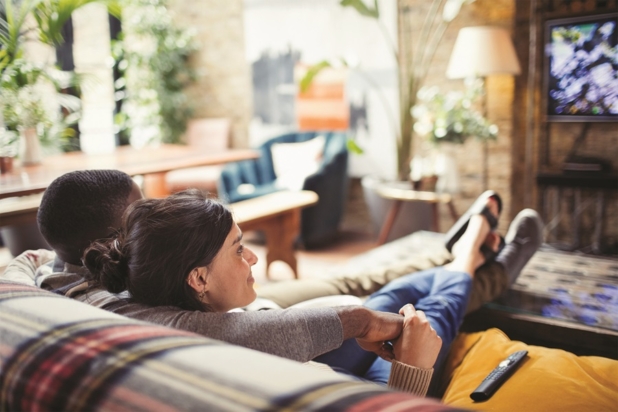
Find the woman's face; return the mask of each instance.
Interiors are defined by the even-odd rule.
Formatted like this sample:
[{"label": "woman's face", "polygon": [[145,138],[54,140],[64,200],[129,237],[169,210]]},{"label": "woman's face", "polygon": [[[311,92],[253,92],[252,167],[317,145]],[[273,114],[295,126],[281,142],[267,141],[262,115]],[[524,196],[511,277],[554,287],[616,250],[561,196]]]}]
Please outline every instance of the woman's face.
[{"label": "woman's face", "polygon": [[256,297],[256,293],[253,287],[255,281],[250,268],[257,263],[257,256],[248,248],[242,245],[242,232],[235,222],[223,245],[206,271],[205,277],[206,281],[206,292],[205,301],[217,312],[226,312],[232,309],[245,306],[254,301]]}]

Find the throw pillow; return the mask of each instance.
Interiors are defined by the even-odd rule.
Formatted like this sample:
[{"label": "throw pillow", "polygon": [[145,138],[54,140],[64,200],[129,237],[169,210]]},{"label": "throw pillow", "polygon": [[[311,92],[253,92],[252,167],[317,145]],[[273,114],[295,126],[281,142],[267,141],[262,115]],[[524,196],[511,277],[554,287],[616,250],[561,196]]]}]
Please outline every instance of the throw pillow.
[{"label": "throw pillow", "polygon": [[[618,404],[618,361],[596,356],[578,356],[562,350],[529,345],[522,342],[512,341],[499,329],[490,329],[484,332],[468,334],[463,333],[453,342],[443,378],[451,380],[441,401],[450,406],[479,410],[522,411],[610,411],[615,409]],[[489,400],[482,402],[475,402],[468,396],[496,366],[509,355],[518,350],[528,350],[527,357],[504,384],[497,390]]]},{"label": "throw pillow", "polygon": [[307,141],[295,143],[276,143],[271,146],[271,152],[273,160],[273,164],[276,177],[275,184],[277,188],[292,190],[301,190],[307,177],[318,171],[322,160],[325,142],[325,137],[321,135]]}]

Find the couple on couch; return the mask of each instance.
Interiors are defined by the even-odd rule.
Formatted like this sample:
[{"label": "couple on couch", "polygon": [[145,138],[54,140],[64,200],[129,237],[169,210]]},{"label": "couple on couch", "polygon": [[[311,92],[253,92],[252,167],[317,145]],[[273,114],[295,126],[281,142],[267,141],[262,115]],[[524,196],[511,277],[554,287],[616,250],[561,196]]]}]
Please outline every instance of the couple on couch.
[{"label": "couple on couch", "polygon": [[[316,360],[338,371],[420,395],[426,395],[434,369],[439,368],[466,312],[469,302],[489,301],[514,280],[541,243],[541,224],[537,214],[529,210],[523,211],[512,224],[504,240],[496,234],[495,229],[501,208],[500,198],[493,192],[484,193],[446,236],[455,258],[447,265],[403,276],[387,284],[368,298],[363,306],[247,312],[228,312],[235,308],[247,306],[256,298],[251,270],[257,259],[251,250],[242,244],[242,234],[228,209],[196,191],[181,192],[164,199],[142,199],[139,189],[126,174],[116,171],[78,171],[60,177],[49,186],[41,203],[38,218],[40,231],[55,251],[26,252],[15,259],[4,272],[3,279],[36,285],[126,316],[191,331],[213,338],[302,362]],[[302,290],[310,289],[311,284],[301,280],[294,283]],[[323,281],[338,283],[338,279]]]}]

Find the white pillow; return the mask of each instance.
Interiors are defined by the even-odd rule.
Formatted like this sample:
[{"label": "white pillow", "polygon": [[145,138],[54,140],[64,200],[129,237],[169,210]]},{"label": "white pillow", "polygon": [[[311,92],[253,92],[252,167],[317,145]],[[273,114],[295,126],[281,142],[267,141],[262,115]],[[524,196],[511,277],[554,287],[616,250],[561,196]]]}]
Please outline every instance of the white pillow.
[{"label": "white pillow", "polygon": [[295,143],[276,143],[271,146],[271,151],[276,178],[275,183],[276,187],[291,190],[301,190],[306,178],[318,170],[322,161],[325,142],[325,137],[321,135],[307,141]]}]

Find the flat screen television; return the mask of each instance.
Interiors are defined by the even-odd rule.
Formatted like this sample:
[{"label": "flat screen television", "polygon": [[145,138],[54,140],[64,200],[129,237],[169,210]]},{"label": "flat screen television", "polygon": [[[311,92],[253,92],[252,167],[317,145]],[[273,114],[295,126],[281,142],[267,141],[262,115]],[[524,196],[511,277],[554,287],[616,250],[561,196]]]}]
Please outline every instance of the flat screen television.
[{"label": "flat screen television", "polygon": [[545,30],[545,75],[544,88],[546,103],[546,116],[548,121],[560,121],[583,122],[595,121],[608,122],[618,121],[618,13],[609,13],[600,15],[551,20],[546,21]]}]

